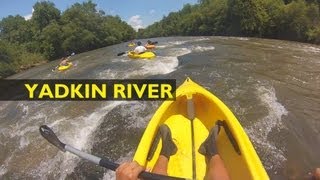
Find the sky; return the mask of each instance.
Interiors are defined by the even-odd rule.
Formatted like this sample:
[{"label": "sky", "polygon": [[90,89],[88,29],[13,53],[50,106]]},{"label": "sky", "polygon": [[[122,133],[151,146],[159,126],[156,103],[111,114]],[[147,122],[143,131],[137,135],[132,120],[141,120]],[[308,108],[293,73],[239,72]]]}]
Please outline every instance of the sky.
[{"label": "sky", "polygon": [[[108,15],[119,15],[121,19],[125,21],[136,29],[139,28],[143,28],[157,21],[161,20],[164,15],[167,15],[171,12],[180,10],[183,6],[183,5],[188,3],[193,4],[197,3],[197,0],[93,0],[94,3],[97,4],[97,9],[105,11]],[[1,19],[10,15],[15,15],[19,14],[27,19],[31,18],[32,12],[32,7],[38,0],[0,0],[0,19]],[[51,0],[60,11],[63,11],[75,3],[77,2],[81,3],[87,0]]]}]

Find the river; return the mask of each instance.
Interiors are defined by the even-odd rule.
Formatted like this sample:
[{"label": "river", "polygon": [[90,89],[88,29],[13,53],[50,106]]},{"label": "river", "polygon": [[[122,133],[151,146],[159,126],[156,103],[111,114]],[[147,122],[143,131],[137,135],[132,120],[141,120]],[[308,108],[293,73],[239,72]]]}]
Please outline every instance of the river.
[{"label": "river", "polygon": [[[57,60],[12,76],[8,79],[113,79],[142,78],[172,78],[177,79],[177,86],[189,77],[215,94],[230,107],[248,134],[271,179],[301,179],[307,177],[308,173],[320,164],[320,47],[314,45],[285,41],[249,38],[227,37],[173,37],[152,39],[159,42],[156,50],[157,58],[151,61],[139,60],[131,60],[126,56],[117,57],[118,53],[127,50],[126,44],[119,44],[76,55],[70,59],[77,65],[64,73],[51,72],[58,63]],[[157,101],[92,101],[62,102],[56,101],[30,102],[26,101],[8,102],[1,101],[0,109],[0,179],[114,179],[114,173],[82,160],[68,153],[60,152],[41,137],[38,129],[41,124],[48,124],[63,141],[79,149],[120,162],[131,160],[140,138],[146,125],[161,102]]]}]

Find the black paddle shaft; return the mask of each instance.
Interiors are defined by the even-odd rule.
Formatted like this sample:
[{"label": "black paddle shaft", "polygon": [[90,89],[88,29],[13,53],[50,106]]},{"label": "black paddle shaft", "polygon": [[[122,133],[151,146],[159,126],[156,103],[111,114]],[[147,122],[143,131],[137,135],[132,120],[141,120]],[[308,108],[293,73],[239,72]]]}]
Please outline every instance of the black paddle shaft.
[{"label": "black paddle shaft", "polygon": [[117,54],[117,56],[121,56],[127,53],[125,52],[121,52]]},{"label": "black paddle shaft", "polygon": [[[185,180],[185,178],[174,177],[166,176],[158,174],[151,173],[147,172],[143,171],[145,172],[141,172],[138,177],[141,178],[148,180]],[[113,171],[115,171],[119,166],[119,164],[114,163],[106,159],[102,158],[99,163],[100,166],[104,167]]]},{"label": "black paddle shaft", "polygon": [[[41,135],[49,142],[53,145],[60,149],[61,151],[65,152],[67,151],[72,153],[80,157],[90,161],[108,169],[115,171],[119,166],[120,165],[113,162],[112,162],[105,158],[100,158],[90,154],[81,151],[72,147],[72,146],[62,143],[52,130],[46,125],[42,125],[39,129]],[[139,174],[139,178],[142,178],[148,180],[182,180],[186,178],[173,177],[156,174],[146,172],[145,171]]]}]

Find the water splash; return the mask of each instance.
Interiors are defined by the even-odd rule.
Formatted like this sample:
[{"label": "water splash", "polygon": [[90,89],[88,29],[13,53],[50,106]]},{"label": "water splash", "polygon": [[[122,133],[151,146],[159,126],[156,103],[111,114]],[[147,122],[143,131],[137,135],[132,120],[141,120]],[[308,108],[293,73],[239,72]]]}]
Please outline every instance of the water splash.
[{"label": "water splash", "polygon": [[[151,75],[166,74],[170,73],[176,70],[178,66],[179,62],[177,57],[180,56],[187,54],[191,52],[191,50],[187,48],[172,48],[166,51],[166,56],[158,56],[154,59],[150,60],[129,60],[129,62],[125,62],[127,65],[117,69],[113,68],[109,68],[100,72],[97,74],[98,78],[118,79],[135,78],[143,78]],[[127,64],[130,63],[129,67]]]},{"label": "water splash", "polygon": [[213,50],[216,48],[213,46],[205,46],[207,47],[199,46],[193,46],[192,45],[191,50],[197,52],[201,52]]},{"label": "water splash", "polygon": [[[117,106],[126,102],[120,101],[116,101],[118,102],[113,102],[96,111],[89,115],[84,117],[82,116],[77,118],[68,125],[64,124],[61,128],[65,129],[67,125],[68,130],[61,134],[61,140],[67,143],[76,148],[84,151],[89,152],[92,146],[91,140],[95,131],[99,126],[106,115],[113,109]],[[72,172],[80,160],[79,158],[68,153],[61,155],[64,157],[60,157],[55,157],[50,164],[60,165],[60,179],[65,179],[66,176]],[[42,172],[43,168],[39,168],[40,172]],[[56,162],[56,158],[59,160]],[[56,124],[56,126],[58,125],[60,124]],[[48,161],[44,161],[44,163],[46,162]],[[61,121],[64,122],[66,121]]]},{"label": "water splash", "polygon": [[279,131],[281,128],[285,128],[282,123],[282,116],[287,115],[288,112],[283,105],[279,103],[275,93],[275,89],[273,87],[259,86],[258,85],[256,94],[260,100],[263,106],[267,108],[268,114],[257,122],[245,130],[249,133],[248,134],[254,143],[262,149],[263,149],[263,153],[261,154],[264,164],[267,169],[279,168],[286,159],[283,150],[278,149],[274,144],[267,139],[269,133],[276,127]]}]

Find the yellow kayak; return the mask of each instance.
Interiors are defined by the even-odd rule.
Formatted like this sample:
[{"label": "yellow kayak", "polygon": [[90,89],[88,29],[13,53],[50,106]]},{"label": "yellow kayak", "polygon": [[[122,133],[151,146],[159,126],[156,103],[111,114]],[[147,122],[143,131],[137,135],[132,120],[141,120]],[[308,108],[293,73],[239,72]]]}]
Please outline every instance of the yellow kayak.
[{"label": "yellow kayak", "polygon": [[148,169],[152,169],[158,159],[162,144],[160,139],[156,138],[159,126],[165,124],[170,128],[173,140],[178,148],[177,153],[171,156],[168,165],[168,175],[171,176],[193,179],[203,179],[206,172],[206,166],[205,157],[197,151],[200,146],[208,136],[209,132],[215,125],[218,120],[225,125],[221,129],[217,137],[217,144],[218,152],[223,160],[231,179],[243,179],[247,180],[256,179],[263,180],[269,178],[250,140],[237,119],[225,104],[214,95],[188,78],[177,90],[176,93],[176,101],[165,101],[158,109],[150,121],[142,137],[133,159]]},{"label": "yellow kayak", "polygon": [[59,66],[58,69],[59,71],[63,71],[68,69],[72,67],[73,63],[72,65],[72,62],[68,62],[68,65],[64,66]]},{"label": "yellow kayak", "polygon": [[133,42],[132,44],[128,44],[128,47],[134,47],[135,45]]},{"label": "yellow kayak", "polygon": [[132,51],[129,51],[128,53],[128,57],[129,57],[133,59],[151,59],[155,57],[156,57],[155,53],[148,51],[141,54],[137,54]]}]

